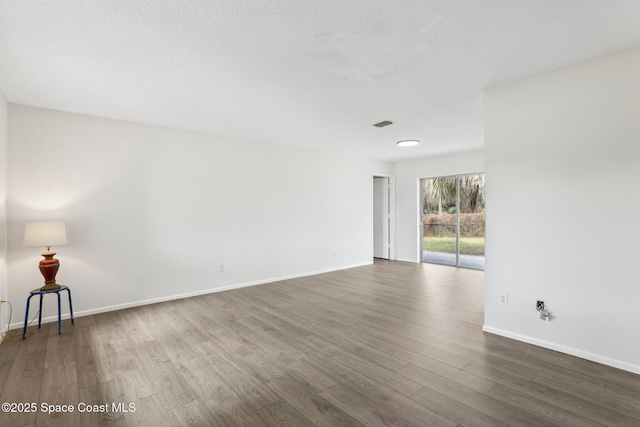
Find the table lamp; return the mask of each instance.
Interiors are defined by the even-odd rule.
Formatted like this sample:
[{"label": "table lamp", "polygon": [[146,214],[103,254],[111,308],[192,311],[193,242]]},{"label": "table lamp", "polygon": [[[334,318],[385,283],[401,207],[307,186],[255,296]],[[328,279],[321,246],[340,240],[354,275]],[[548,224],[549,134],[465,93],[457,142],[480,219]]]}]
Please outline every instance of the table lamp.
[{"label": "table lamp", "polygon": [[65,221],[30,221],[25,224],[24,246],[31,247],[43,246],[47,248],[41,255],[45,258],[39,262],[39,269],[45,280],[44,286],[40,288],[41,291],[52,290],[60,288],[55,279],[60,264],[58,260],[52,257],[57,253],[50,250],[51,246],[66,245],[67,241]]}]

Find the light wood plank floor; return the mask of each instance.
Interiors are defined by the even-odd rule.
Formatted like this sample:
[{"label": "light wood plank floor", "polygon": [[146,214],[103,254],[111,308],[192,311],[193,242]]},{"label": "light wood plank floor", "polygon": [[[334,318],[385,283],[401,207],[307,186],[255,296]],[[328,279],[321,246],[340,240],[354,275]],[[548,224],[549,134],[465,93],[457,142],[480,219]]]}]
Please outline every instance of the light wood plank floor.
[{"label": "light wood plank floor", "polygon": [[[370,266],[79,318],[74,328],[67,320],[59,337],[55,324],[48,324],[23,341],[5,341],[0,347],[0,402],[37,403],[37,413],[0,413],[0,426],[183,426],[346,426],[636,426],[640,425],[640,376],[482,332],[484,272],[431,265],[378,261]],[[47,414],[41,411],[40,403],[74,405],[76,412]],[[115,412],[112,403],[130,404],[135,405],[135,412]],[[77,412],[78,405],[95,405],[92,412]]]}]

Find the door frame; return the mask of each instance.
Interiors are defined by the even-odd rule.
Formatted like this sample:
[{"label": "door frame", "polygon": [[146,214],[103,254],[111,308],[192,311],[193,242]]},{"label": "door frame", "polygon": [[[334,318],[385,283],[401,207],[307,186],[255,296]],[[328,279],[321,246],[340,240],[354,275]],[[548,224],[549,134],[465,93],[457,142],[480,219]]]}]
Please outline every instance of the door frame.
[{"label": "door frame", "polygon": [[373,187],[375,178],[389,178],[389,260],[396,260],[396,218],[395,209],[396,211],[395,202],[395,175],[391,174],[373,172],[371,179],[371,197],[370,201],[371,229],[370,259],[373,261],[374,257],[374,223],[373,213],[374,205],[374,189]]}]

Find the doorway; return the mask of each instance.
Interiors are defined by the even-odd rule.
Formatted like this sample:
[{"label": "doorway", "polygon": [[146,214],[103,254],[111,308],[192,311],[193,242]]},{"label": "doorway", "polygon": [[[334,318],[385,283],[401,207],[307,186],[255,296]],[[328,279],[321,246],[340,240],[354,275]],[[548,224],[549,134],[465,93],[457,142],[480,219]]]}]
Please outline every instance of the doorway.
[{"label": "doorway", "polygon": [[373,173],[372,210],[372,258],[395,260],[395,210],[394,175],[381,174]]},{"label": "doorway", "polygon": [[373,247],[373,258],[390,259],[389,231],[390,227],[389,220],[389,177],[374,177],[373,182]]},{"label": "doorway", "polygon": [[424,179],[420,180],[421,193],[420,232],[420,257],[422,262],[439,264],[483,270],[485,266],[484,250],[485,246],[485,197],[484,174],[470,174]]}]

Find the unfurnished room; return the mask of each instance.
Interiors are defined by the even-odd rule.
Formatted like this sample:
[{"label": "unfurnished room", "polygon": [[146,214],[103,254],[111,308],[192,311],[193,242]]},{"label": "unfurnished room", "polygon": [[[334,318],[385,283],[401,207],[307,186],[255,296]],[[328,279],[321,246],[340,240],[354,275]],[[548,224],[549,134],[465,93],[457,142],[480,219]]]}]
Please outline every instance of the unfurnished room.
[{"label": "unfurnished room", "polygon": [[382,0],[356,1],[0,0],[0,426],[575,426],[640,426],[640,216],[640,3],[636,0]]}]

